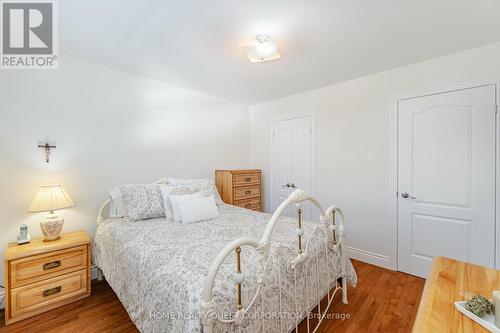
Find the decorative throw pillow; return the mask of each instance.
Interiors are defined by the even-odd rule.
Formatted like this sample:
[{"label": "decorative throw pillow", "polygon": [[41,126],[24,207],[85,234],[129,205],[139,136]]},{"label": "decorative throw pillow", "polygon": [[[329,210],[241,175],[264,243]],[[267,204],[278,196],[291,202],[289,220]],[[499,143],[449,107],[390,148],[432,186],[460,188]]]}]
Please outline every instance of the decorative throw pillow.
[{"label": "decorative throw pillow", "polygon": [[162,196],[163,204],[165,211],[165,218],[170,221],[174,220],[174,217],[171,202],[170,204],[169,196],[172,195],[182,195],[191,194],[192,192],[187,190],[185,187],[179,186],[166,185],[160,187],[161,194]]},{"label": "decorative throw pillow", "polygon": [[219,215],[219,211],[214,198],[211,194],[210,196],[197,198],[192,199],[183,201],[178,203],[178,207],[180,214],[182,223],[187,224],[217,218]]},{"label": "decorative throw pillow", "polygon": [[197,192],[204,192],[206,196],[213,195],[217,205],[222,205],[223,203],[222,199],[221,199],[216,187],[212,180],[205,179],[205,180],[198,182],[194,183],[175,186],[170,184],[161,187],[161,192],[163,199],[165,210],[165,217],[169,220],[173,220],[173,216],[172,207],[168,197],[170,195],[182,195],[189,194]]},{"label": "decorative throw pillow", "polygon": [[125,185],[120,188],[123,199],[125,216],[135,221],[156,218],[160,218],[165,216],[165,209],[164,209],[162,197],[159,184],[137,184],[135,185]]},{"label": "decorative throw pillow", "polygon": [[197,192],[190,194],[178,195],[172,194],[168,195],[168,197],[172,210],[173,220],[177,222],[181,222],[181,218],[179,208],[179,204],[186,201],[192,200],[197,198],[206,197],[207,193],[204,191],[199,191],[201,192]]}]

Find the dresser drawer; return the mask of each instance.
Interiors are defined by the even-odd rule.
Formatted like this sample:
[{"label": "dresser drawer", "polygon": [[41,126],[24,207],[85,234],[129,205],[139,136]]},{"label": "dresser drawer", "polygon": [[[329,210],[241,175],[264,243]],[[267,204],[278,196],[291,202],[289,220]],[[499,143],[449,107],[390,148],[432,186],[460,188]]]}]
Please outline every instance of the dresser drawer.
[{"label": "dresser drawer", "polygon": [[15,288],[11,290],[11,313],[13,317],[17,316],[21,316],[26,313],[35,312],[40,309],[54,307],[71,299],[87,294],[87,270],[85,269],[79,271],[73,272],[26,286]]},{"label": "dresser drawer", "polygon": [[261,202],[260,198],[254,198],[250,199],[247,199],[243,200],[235,201],[234,205],[237,206],[249,209],[251,210],[260,211],[261,207]]},{"label": "dresser drawer", "polygon": [[63,250],[55,251],[40,255],[14,260],[10,261],[11,288],[13,288],[38,281],[86,268],[88,259],[87,246],[84,245]]},{"label": "dresser drawer", "polygon": [[256,185],[260,185],[261,180],[260,177],[260,173],[251,173],[247,174],[233,174],[233,185],[234,187],[241,186]]},{"label": "dresser drawer", "polygon": [[234,188],[233,192],[233,197],[235,201],[248,198],[249,197],[260,197],[260,186],[256,186],[242,187]]}]

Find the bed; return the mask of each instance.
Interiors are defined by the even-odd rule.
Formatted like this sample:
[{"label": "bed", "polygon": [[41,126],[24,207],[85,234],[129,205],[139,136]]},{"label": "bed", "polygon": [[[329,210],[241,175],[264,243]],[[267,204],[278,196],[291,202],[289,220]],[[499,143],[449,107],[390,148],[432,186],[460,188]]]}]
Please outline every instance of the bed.
[{"label": "bed", "polygon": [[[342,300],[347,303],[347,283],[356,284],[356,274],[349,259],[345,257],[343,219],[335,224],[335,212],[341,213],[335,206],[320,214],[321,222],[305,221],[280,216],[285,206],[312,199],[298,189],[278,209],[273,215],[253,211],[225,204],[220,207],[220,216],[212,220],[189,224],[181,224],[160,218],[135,222],[122,218],[107,218],[106,203],[101,207],[93,249],[94,264],[99,268],[127,311],[131,319],[141,332],[289,332],[296,329],[299,322],[306,318],[308,331],[315,328],[309,326],[310,311],[315,307],[319,320],[326,309],[318,309],[317,305],[327,294],[329,306],[333,300],[333,293],[343,291]],[[301,243],[298,253],[298,238]]]}]

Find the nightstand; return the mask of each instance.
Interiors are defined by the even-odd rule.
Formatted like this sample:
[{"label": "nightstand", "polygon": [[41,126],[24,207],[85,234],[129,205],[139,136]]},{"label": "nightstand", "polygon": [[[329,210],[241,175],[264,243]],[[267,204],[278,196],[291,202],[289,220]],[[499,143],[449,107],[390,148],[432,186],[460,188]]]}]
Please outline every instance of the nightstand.
[{"label": "nightstand", "polygon": [[42,238],[36,238],[27,244],[19,245],[10,242],[5,252],[5,319],[6,325],[13,323],[69,303],[90,295],[91,287],[90,283],[91,275],[91,243],[89,235],[85,232],[64,233],[59,240],[44,242]]}]

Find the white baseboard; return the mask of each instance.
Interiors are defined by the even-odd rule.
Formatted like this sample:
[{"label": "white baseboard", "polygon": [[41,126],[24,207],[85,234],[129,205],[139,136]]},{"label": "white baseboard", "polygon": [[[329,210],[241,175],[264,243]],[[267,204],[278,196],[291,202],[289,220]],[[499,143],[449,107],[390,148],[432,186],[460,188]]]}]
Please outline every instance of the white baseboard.
[{"label": "white baseboard", "polygon": [[371,252],[351,247],[347,246],[347,253],[350,258],[361,261],[378,266],[388,269],[392,270],[396,270],[395,266],[392,261],[390,257]]}]

